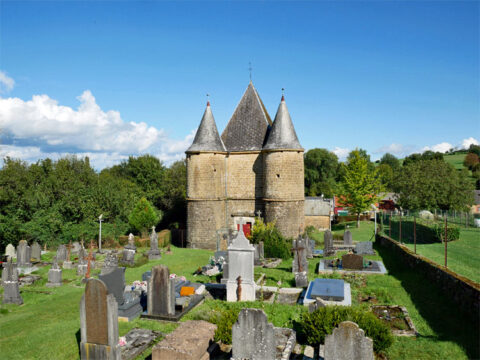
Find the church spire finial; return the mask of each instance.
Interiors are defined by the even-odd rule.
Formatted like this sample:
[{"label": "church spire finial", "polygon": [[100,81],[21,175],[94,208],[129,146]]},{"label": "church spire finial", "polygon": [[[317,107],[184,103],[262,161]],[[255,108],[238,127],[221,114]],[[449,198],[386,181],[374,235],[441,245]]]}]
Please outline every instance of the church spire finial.
[{"label": "church spire finial", "polygon": [[251,62],[249,62],[249,69],[248,67],[249,72],[250,82],[252,81],[252,71],[253,69],[251,65]]},{"label": "church spire finial", "polygon": [[209,99],[210,95],[208,93],[206,94],[207,100],[207,107],[211,106],[210,105]]},{"label": "church spire finial", "polygon": [[284,94],[284,90],[286,89],[282,88],[282,95],[281,100],[282,102],[285,101]]}]

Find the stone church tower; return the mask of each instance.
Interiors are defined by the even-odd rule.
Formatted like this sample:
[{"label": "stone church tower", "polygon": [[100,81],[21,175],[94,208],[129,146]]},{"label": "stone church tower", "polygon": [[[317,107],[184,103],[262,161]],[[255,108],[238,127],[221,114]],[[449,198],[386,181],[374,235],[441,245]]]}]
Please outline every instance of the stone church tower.
[{"label": "stone church tower", "polygon": [[249,232],[256,215],[261,214],[267,222],[275,221],[277,226],[284,236],[295,237],[304,230],[304,178],[303,149],[299,142],[283,96],[273,123],[251,81],[220,138],[209,102],[193,142],[186,152],[187,158],[187,242],[189,247],[215,249],[220,246],[228,234],[238,229],[239,223],[246,223],[245,232]]}]

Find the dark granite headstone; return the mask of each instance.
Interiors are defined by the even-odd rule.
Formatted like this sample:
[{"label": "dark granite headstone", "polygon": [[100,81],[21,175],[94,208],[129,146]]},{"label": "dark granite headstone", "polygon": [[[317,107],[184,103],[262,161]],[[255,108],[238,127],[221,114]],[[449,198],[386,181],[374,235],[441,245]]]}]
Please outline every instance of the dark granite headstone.
[{"label": "dark granite headstone", "polygon": [[347,231],[345,231],[343,238],[344,245],[353,245],[353,241],[352,234],[348,229]]},{"label": "dark granite headstone", "polygon": [[320,298],[324,300],[342,301],[344,300],[344,281],[337,279],[322,279],[316,278],[312,283],[309,290],[310,293],[306,296],[313,299]]},{"label": "dark granite headstone", "polygon": [[342,268],[345,269],[363,270],[363,256],[354,254],[346,254],[342,256]]},{"label": "dark granite headstone", "polygon": [[104,282],[107,287],[109,293],[111,293],[114,295],[118,305],[122,305],[124,302],[125,278],[125,267],[118,267],[107,274],[99,275],[99,279]]},{"label": "dark granite headstone", "polygon": [[333,247],[333,236],[331,231],[330,230],[326,230],[324,233],[324,250],[323,255],[326,256],[330,256],[334,254],[335,252],[334,248]]},{"label": "dark granite headstone", "polygon": [[40,261],[41,259],[41,248],[38,242],[34,242],[31,247],[31,258],[36,261]]}]

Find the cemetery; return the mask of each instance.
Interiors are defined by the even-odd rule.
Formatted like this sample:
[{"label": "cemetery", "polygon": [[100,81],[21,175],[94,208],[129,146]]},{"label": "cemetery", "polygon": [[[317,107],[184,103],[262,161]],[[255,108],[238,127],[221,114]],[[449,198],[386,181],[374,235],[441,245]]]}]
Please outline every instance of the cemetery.
[{"label": "cemetery", "polygon": [[[314,257],[315,244],[310,250],[302,237],[292,243],[292,257],[273,268],[263,267],[262,261],[255,261],[256,251],[241,230],[230,241],[227,251],[214,253],[207,250],[158,247],[154,233],[150,233],[150,247],[136,247],[131,240],[124,246],[134,252],[133,261],[127,266],[122,265],[124,250],[104,248],[99,254],[90,246],[89,250],[68,245],[53,251],[42,251],[39,260],[20,257],[21,264],[38,267],[29,274],[21,274],[17,269],[17,259],[13,256],[3,265],[0,327],[5,335],[20,329],[15,319],[20,317],[45,330],[49,338],[21,330],[37,344],[36,354],[47,357],[59,351],[63,354],[57,358],[128,359],[142,359],[150,356],[154,359],[211,359],[243,359],[258,353],[258,359],[295,359],[299,356],[338,358],[339,353],[357,354],[357,359],[373,359],[374,352],[390,359],[402,358],[405,353],[426,355],[432,351],[440,357],[446,350],[446,344],[426,338],[418,338],[419,334],[434,334],[438,331],[461,346],[448,349],[460,357],[464,347],[473,351],[474,335],[469,321],[460,324],[454,318],[443,317],[440,324],[422,309],[435,302],[435,312],[444,312],[453,304],[440,296],[441,290],[430,284],[424,284],[419,274],[407,273],[392,253],[374,243],[366,245],[367,254],[358,255],[351,249],[336,249],[330,257]],[[386,267],[387,272],[335,268],[331,272],[321,271],[321,263],[347,260],[346,256],[362,256],[362,263],[377,261]],[[347,312],[339,312],[346,322],[329,324],[332,331],[320,339],[312,338],[308,329],[324,319],[313,316],[341,309]],[[384,338],[368,337],[372,329],[361,327],[369,313],[385,325]],[[0,345],[9,358],[15,358],[19,345],[24,358],[32,354],[13,339],[6,343],[2,337]],[[213,259],[223,260],[216,277],[197,270]],[[37,281],[20,286],[20,278],[37,275]],[[334,338],[342,336],[357,340],[348,344]],[[370,241],[360,235],[352,241],[357,244]],[[61,349],[51,336],[63,339]],[[315,237],[330,239],[329,234],[317,233]],[[433,298],[424,303],[422,299],[427,293]],[[154,250],[156,260],[147,260]],[[27,244],[22,243],[19,250],[24,252]],[[447,323],[451,332],[441,329]],[[196,336],[190,339],[193,328]],[[70,262],[75,266],[61,266]],[[328,241],[324,245],[328,254]],[[189,262],[182,261],[187,255]],[[58,318],[63,319],[58,327]]]}]

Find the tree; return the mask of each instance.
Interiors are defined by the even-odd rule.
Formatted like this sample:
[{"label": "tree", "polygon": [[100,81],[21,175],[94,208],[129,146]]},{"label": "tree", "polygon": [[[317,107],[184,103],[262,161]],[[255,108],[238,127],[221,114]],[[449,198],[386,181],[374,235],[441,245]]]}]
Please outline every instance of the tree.
[{"label": "tree", "polygon": [[471,144],[469,147],[468,151],[469,153],[473,153],[480,157],[480,145]]},{"label": "tree", "polygon": [[380,164],[382,165],[384,164],[389,165],[393,172],[395,172],[399,170],[400,166],[401,165],[399,160],[393,155],[389,153],[385,153],[380,160]]},{"label": "tree", "polygon": [[347,157],[347,163],[352,160],[353,156],[354,157],[353,153],[356,151],[358,151],[358,155],[366,161],[369,169],[370,170],[374,171],[372,170],[376,167],[375,166],[373,162],[371,162],[370,155],[368,155],[367,151],[363,149],[360,148],[350,152],[348,156]]},{"label": "tree", "polygon": [[392,191],[393,191],[394,183],[394,172],[389,164],[383,163],[385,164],[380,164],[377,168],[378,175],[385,189]]},{"label": "tree", "polygon": [[341,184],[341,194],[344,199],[344,203],[348,204],[349,208],[357,215],[357,227],[360,227],[360,216],[362,212],[369,210],[372,204],[376,203],[378,199],[378,195],[383,189],[380,179],[375,168],[371,169],[367,159],[359,150],[354,150],[349,155],[347,163],[345,167],[345,174]]},{"label": "tree", "polygon": [[470,152],[465,156],[464,161],[464,166],[473,171],[477,163],[478,164],[480,161],[479,157],[477,154]]},{"label": "tree", "polygon": [[134,228],[141,233],[143,237],[146,237],[149,228],[156,225],[160,221],[161,217],[161,213],[144,197],[142,197],[135,206],[129,216],[129,224]]},{"label": "tree", "polygon": [[435,152],[428,150],[420,154],[416,153],[410,155],[405,158],[403,162],[403,166],[405,166],[411,163],[412,162],[423,160],[437,160],[444,161],[443,154],[439,152]]},{"label": "tree", "polygon": [[328,198],[333,197],[336,186],[335,178],[336,178],[338,166],[338,159],[335,154],[325,149],[312,149],[307,152],[304,157],[305,175],[305,195],[318,196],[322,194]]},{"label": "tree", "polygon": [[432,160],[420,160],[412,162],[403,167],[396,181],[396,188],[399,195],[399,205],[406,209],[417,210],[432,210],[436,209],[466,211],[473,201],[473,185],[466,170],[458,171],[452,166],[442,160],[434,159]]}]

